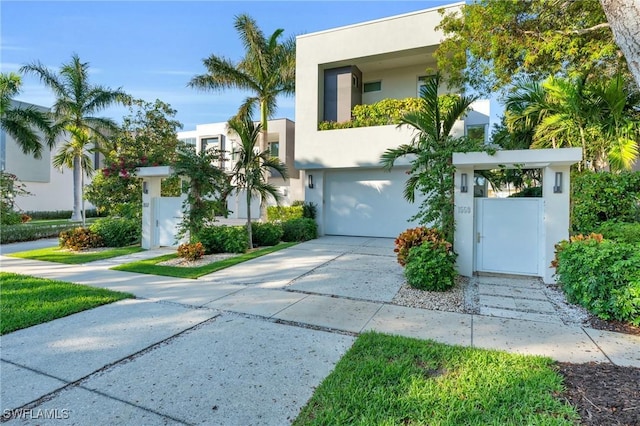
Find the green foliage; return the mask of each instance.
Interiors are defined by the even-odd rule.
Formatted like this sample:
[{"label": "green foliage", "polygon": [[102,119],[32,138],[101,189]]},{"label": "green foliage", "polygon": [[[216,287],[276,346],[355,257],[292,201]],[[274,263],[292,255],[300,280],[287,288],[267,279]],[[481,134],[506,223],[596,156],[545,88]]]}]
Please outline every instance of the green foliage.
[{"label": "green foliage", "polygon": [[509,195],[509,197],[542,197],[542,187],[540,186],[537,186],[533,187],[527,187],[518,192]]},{"label": "green foliage", "polygon": [[251,226],[252,226],[253,243],[258,246],[270,246],[277,245],[281,240],[284,234],[283,226],[279,223],[268,223],[252,222]]},{"label": "green foliage", "polygon": [[418,289],[432,291],[446,291],[455,285],[456,270],[455,266],[455,262],[457,255],[453,252],[451,243],[442,240],[436,242],[430,241],[426,241],[419,245],[415,246],[410,249],[406,260],[405,271],[407,282],[410,286]]},{"label": "green foliage", "polygon": [[104,245],[101,237],[96,233],[87,228],[79,227],[70,230],[61,232],[59,236],[59,247],[75,251],[78,251],[90,248],[101,247]]},{"label": "green foliage", "polygon": [[248,243],[248,236],[246,227],[242,226],[231,226],[221,225],[219,226],[211,226],[201,229],[199,233],[195,235],[195,240],[201,242],[204,247],[206,254],[221,253],[245,253]]},{"label": "green foliage", "polygon": [[629,223],[612,221],[606,221],[599,226],[596,232],[603,235],[604,238],[616,241],[620,243],[640,244],[640,222]]},{"label": "green foliage", "polygon": [[564,241],[556,245],[556,259],[555,264],[558,281],[570,302],[580,304],[594,314],[603,319],[625,321],[637,326],[640,325],[640,245],[623,243],[603,239],[596,235],[586,237],[580,236],[572,238],[570,242]]},{"label": "green foliage", "polygon": [[305,218],[314,219],[315,221],[317,214],[317,206],[316,204],[312,202],[308,203],[305,202],[303,205],[303,212],[302,216]]},{"label": "green foliage", "polygon": [[60,233],[77,227],[77,223],[68,223],[53,225],[47,224],[41,225],[35,224],[23,225],[25,224],[9,225],[3,225],[0,234],[0,243],[5,244],[24,241],[30,241],[45,238],[58,237]]},{"label": "green foliage", "polygon": [[187,260],[194,261],[203,257],[205,253],[204,245],[200,242],[196,243],[188,243],[182,244],[178,247],[177,252],[178,256]]},{"label": "green foliage", "polygon": [[584,172],[572,174],[571,191],[571,220],[573,233],[588,233],[594,231],[604,222],[613,220],[623,222],[629,222],[640,221],[640,172],[605,173]]},{"label": "green foliage", "polygon": [[124,247],[140,243],[141,237],[141,221],[137,219],[119,218],[107,218],[99,219],[89,226],[90,230],[100,236],[105,247]]},{"label": "green foliage", "polygon": [[197,235],[205,228],[212,225],[217,214],[226,216],[227,210],[219,211],[231,190],[230,177],[221,169],[213,164],[219,164],[223,154],[217,150],[203,150],[196,154],[195,147],[184,145],[179,149],[174,165],[174,176],[188,177],[187,196],[183,204],[183,219],[180,225],[178,237],[185,236],[188,232],[191,236]]},{"label": "green foliage", "polygon": [[295,205],[291,206],[267,206],[267,220],[272,222],[277,221],[281,222],[297,218],[302,218],[304,209],[303,205]]},{"label": "green foliage", "polygon": [[0,224],[5,225],[14,225],[22,223],[21,214],[15,211],[8,209],[3,204],[0,208]]},{"label": "green foliage", "polygon": [[[177,132],[183,125],[174,119],[176,111],[166,104],[157,99],[154,104],[142,100],[131,100],[129,107],[130,115],[125,117],[122,125],[113,140],[112,146],[105,152],[104,167],[87,188],[86,198],[102,212],[108,215],[131,216],[140,217],[142,208],[142,180],[136,177],[136,168],[140,167],[168,165],[174,161],[178,143]],[[162,196],[180,196],[179,179],[175,178],[162,181]]]},{"label": "green foliage", "polygon": [[[324,121],[319,123],[318,130],[329,130],[338,129],[400,124],[404,115],[411,112],[415,112],[423,108],[423,102],[421,98],[410,97],[403,99],[384,99],[372,104],[362,104],[354,106],[352,113],[352,119],[347,122],[338,122]],[[458,96],[449,94],[447,95],[442,95],[439,99],[442,108],[446,108],[452,104]]]},{"label": "green foliage", "polygon": [[438,73],[428,77],[421,90],[422,109],[402,115],[400,126],[408,126],[414,130],[414,136],[410,143],[386,150],[381,157],[380,161],[385,170],[391,170],[396,160],[409,156],[410,167],[409,176],[404,189],[404,196],[407,201],[414,202],[416,190],[425,197],[417,213],[412,219],[423,225],[432,224],[441,229],[448,240],[453,240],[454,228],[454,204],[453,200],[455,168],[452,163],[452,156],[454,152],[482,151],[487,149],[483,144],[476,140],[465,138],[455,138],[450,136],[455,122],[465,114],[476,97],[457,96],[447,98],[445,103],[438,94],[441,78]]},{"label": "green foliage", "polygon": [[281,223],[282,225],[284,233],[282,237],[282,241],[289,242],[298,242],[305,241],[317,238],[317,224],[314,219],[306,218],[294,218]]},{"label": "green foliage", "polygon": [[423,244],[424,243],[437,244],[445,240],[442,232],[435,228],[418,227],[405,230],[394,241],[395,245],[394,252],[397,253],[397,260],[400,265],[405,266],[410,249]]},{"label": "green foliage", "polygon": [[5,225],[13,225],[22,223],[21,214],[14,210],[14,201],[17,196],[22,196],[31,195],[31,193],[26,190],[26,185],[19,181],[16,175],[4,172],[0,172],[0,224]]},{"label": "green foliage", "polygon": [[[27,214],[32,217],[33,220],[42,220],[65,219],[69,219],[73,212],[70,210],[59,210],[55,211],[28,211]],[[87,209],[85,212],[87,218],[98,217],[98,213],[96,209]]]},{"label": "green foliage", "polygon": [[544,78],[550,75],[570,76],[587,73],[594,75],[611,75],[619,69],[626,69],[624,58],[619,51],[609,27],[602,25],[608,21],[598,0],[587,0],[557,4],[544,1],[504,1],[482,0],[464,5],[461,14],[446,13],[437,29],[442,30],[446,36],[436,51],[437,68],[451,77],[451,83],[457,86],[467,84],[483,93],[491,93],[497,89],[506,87],[524,75],[537,79]]}]

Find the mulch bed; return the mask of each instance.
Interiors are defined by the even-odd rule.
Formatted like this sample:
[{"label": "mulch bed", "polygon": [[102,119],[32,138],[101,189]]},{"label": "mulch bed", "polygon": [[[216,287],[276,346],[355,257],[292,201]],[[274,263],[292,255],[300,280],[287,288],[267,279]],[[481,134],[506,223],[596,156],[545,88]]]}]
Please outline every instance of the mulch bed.
[{"label": "mulch bed", "polygon": [[[576,407],[581,418],[581,424],[588,426],[614,425],[633,426],[640,426],[640,368],[618,366],[606,363],[590,363],[578,364],[559,362],[557,365],[559,373],[564,376],[566,390],[560,397],[564,398],[572,405]],[[625,323],[614,321],[607,321],[592,317],[589,321],[592,328],[640,336],[640,328]]]}]

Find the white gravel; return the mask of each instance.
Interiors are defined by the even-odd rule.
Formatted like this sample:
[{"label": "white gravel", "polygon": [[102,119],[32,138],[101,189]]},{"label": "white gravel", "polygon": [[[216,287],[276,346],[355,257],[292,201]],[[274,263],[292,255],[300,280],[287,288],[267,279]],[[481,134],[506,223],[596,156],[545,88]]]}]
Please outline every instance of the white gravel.
[{"label": "white gravel", "polygon": [[400,289],[392,301],[393,304],[416,308],[463,313],[468,312],[465,307],[465,292],[470,280],[468,278],[459,276],[456,280],[456,284],[453,288],[443,292],[419,290],[411,287],[405,283]]}]

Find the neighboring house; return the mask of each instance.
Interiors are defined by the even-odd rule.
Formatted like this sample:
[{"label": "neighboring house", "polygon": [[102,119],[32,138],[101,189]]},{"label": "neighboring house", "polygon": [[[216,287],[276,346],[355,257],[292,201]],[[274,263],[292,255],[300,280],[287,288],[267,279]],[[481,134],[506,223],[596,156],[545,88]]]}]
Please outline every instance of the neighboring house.
[{"label": "neighboring house", "polygon": [[[271,176],[268,181],[278,188],[283,198],[283,204],[287,205],[295,201],[304,199],[304,192],[300,178],[300,173],[294,166],[295,144],[295,125],[290,119],[275,119],[268,121],[268,146],[272,156],[277,156],[288,167],[289,177],[285,182],[279,175]],[[196,152],[210,148],[215,148],[224,152],[224,158],[218,166],[231,173],[235,162],[236,147],[239,142],[236,135],[228,133],[226,122],[197,125],[195,130],[178,132],[178,139],[196,147]],[[244,196],[229,198],[228,207],[231,212],[230,217],[235,218],[246,218],[246,204]],[[260,216],[259,201],[252,205],[252,217],[256,218]],[[272,200],[268,200],[267,204],[275,204]]]},{"label": "neighboring house", "polygon": [[[16,175],[20,182],[26,185],[26,189],[33,195],[17,197],[15,201],[15,208],[20,211],[71,211],[73,207],[73,172],[69,169],[60,170],[52,166],[52,160],[58,148],[57,146],[52,150],[47,149],[46,144],[43,149],[41,159],[36,159],[31,155],[25,155],[12,137],[6,134],[4,130],[0,130],[0,170]],[[33,107],[43,111],[48,111],[48,108],[17,101],[12,101],[12,108],[22,108]],[[90,203],[85,202],[86,208],[94,208]],[[91,182],[90,178],[85,177],[85,185]]]},{"label": "neighboring house", "polygon": [[[391,172],[383,171],[379,162],[381,154],[386,150],[411,141],[412,131],[392,125],[326,130],[317,130],[321,121],[350,121],[352,108],[359,104],[371,104],[386,98],[401,99],[418,96],[423,79],[429,69],[436,69],[436,64],[432,55],[443,37],[442,33],[434,30],[441,18],[437,8],[425,10],[344,27],[298,36],[296,51],[296,167],[301,170],[305,188],[305,201],[318,205],[318,221],[321,234],[385,237],[395,237],[402,231],[417,224],[408,221],[417,211],[421,199],[412,205],[403,199],[403,190],[407,177],[407,162],[398,162]],[[474,104],[474,112],[455,125],[454,135],[488,136],[489,101],[481,101]],[[459,8],[463,3],[444,7],[450,9]]]}]

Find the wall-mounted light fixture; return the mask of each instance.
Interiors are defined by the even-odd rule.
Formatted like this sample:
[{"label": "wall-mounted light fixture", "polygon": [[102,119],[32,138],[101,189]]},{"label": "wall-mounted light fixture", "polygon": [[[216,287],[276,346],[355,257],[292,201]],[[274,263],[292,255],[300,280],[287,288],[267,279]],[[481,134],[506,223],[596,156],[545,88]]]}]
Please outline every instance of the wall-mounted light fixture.
[{"label": "wall-mounted light fixture", "polygon": [[468,191],[468,177],[467,173],[463,173],[461,174],[460,185],[460,192],[463,193],[467,193]]},{"label": "wall-mounted light fixture", "polygon": [[313,187],[314,189],[313,175],[310,174],[307,176],[308,180],[308,187],[312,189]]},{"label": "wall-mounted light fixture", "polygon": [[148,194],[149,192],[148,187],[148,183],[147,181],[143,181],[143,192],[144,194]]},{"label": "wall-mounted light fixture", "polygon": [[553,190],[554,193],[562,193],[562,187],[563,173],[561,172],[556,172],[555,175],[555,180]]}]

